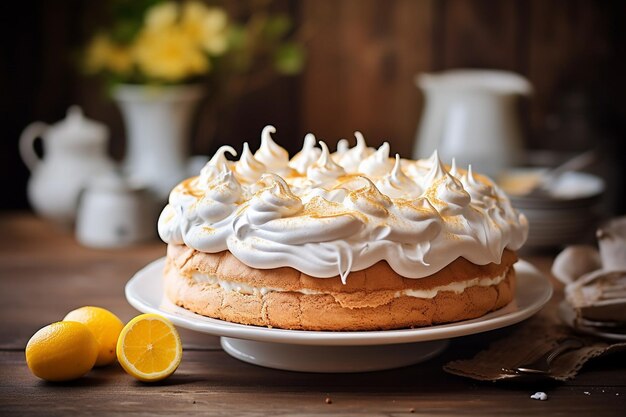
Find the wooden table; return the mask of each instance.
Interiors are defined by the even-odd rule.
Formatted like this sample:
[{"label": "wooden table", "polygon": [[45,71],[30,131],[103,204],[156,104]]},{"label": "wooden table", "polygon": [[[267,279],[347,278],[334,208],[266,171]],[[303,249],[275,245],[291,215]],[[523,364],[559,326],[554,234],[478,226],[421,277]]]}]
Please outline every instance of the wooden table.
[{"label": "wooden table", "polygon": [[[133,248],[116,250],[93,250],[79,246],[69,231],[61,230],[26,213],[0,214],[0,415],[91,415],[127,413],[148,415],[197,414],[262,416],[267,415],[323,414],[348,415],[531,415],[626,415],[626,375],[623,357],[614,355],[590,362],[575,380],[560,384],[506,385],[476,382],[442,372],[442,365],[452,359],[469,357],[508,330],[502,330],[456,339],[444,354],[425,363],[390,371],[355,374],[310,374],[273,370],[240,362],[222,351],[216,338],[180,329],[185,351],[182,364],[174,375],[161,383],[149,385],[135,381],[117,365],[93,370],[86,377],[70,383],[54,384],[44,382],[31,375],[25,363],[24,346],[32,334],[42,326],[61,319],[68,311],[83,305],[97,305],[109,309],[127,321],[138,313],[124,300],[124,285],[133,273],[152,260],[164,255],[164,244],[155,242]],[[550,257],[533,257],[529,259],[545,271],[549,270]],[[528,397],[541,389],[549,394],[549,401],[535,401]]]}]

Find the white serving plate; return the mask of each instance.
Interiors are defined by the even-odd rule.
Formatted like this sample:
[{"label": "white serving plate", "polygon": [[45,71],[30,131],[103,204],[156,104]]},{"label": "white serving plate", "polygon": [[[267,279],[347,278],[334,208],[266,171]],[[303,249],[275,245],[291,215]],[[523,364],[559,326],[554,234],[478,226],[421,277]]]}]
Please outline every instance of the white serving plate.
[{"label": "white serving plate", "polygon": [[258,365],[280,369],[309,372],[357,372],[389,369],[421,362],[434,356],[444,350],[448,343],[448,339],[497,329],[523,321],[537,312],[546,304],[552,295],[552,287],[547,278],[528,262],[520,260],[515,266],[517,277],[517,287],[515,299],[506,307],[476,319],[447,324],[412,329],[344,332],[287,330],[238,324],[202,316],[175,305],[163,296],[162,275],[165,259],[161,258],[147,265],[135,274],[126,285],[125,294],[130,304],[140,311],[160,314],[170,319],[175,325],[204,333],[221,336],[221,343],[226,352],[241,360]]}]

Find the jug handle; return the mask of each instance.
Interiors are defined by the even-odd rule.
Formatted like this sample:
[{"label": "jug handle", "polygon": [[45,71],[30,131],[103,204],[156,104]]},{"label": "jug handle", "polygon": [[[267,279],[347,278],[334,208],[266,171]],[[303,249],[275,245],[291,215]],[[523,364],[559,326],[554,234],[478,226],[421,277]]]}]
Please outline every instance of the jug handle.
[{"label": "jug handle", "polygon": [[42,122],[35,122],[26,127],[26,128],[21,135],[19,141],[19,147],[20,155],[26,166],[32,171],[34,170],[41,160],[41,159],[36,153],[33,146],[35,140],[43,135],[49,127],[48,125]]}]

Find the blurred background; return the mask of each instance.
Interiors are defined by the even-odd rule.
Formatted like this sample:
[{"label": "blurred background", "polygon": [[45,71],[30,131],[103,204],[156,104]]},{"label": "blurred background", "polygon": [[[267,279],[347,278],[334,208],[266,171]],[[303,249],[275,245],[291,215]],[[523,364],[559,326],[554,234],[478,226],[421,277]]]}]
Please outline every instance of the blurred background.
[{"label": "blurred background", "polygon": [[[278,128],[274,139],[292,154],[301,148],[303,136],[309,131],[333,144],[340,138],[347,138],[354,144],[353,131],[363,132],[370,146],[378,146],[386,139],[401,156],[410,158],[424,105],[424,97],[415,84],[415,74],[458,68],[481,68],[513,71],[529,79],[534,93],[518,102],[525,149],[557,152],[533,153],[535,160],[545,157],[550,165],[591,148],[599,150],[602,159],[590,169],[607,182],[605,209],[612,214],[625,213],[623,143],[626,133],[626,67],[624,58],[626,3],[621,1],[517,0],[318,0],[251,2],[233,0],[206,4],[223,6],[233,18],[244,22],[254,11],[254,4],[289,17],[292,23],[288,33],[302,45],[305,52],[302,68],[290,76],[275,75],[260,83],[235,90],[219,104],[209,96],[197,109],[190,136],[192,154],[210,155],[222,144],[232,144],[237,150],[247,140],[254,151],[259,145],[261,128],[270,123]],[[121,112],[98,78],[85,76],[76,61],[96,28],[105,24],[109,15],[106,1],[66,0],[43,1],[2,2],[2,58],[0,62],[0,115],[4,132],[0,147],[1,210],[28,209],[26,188],[29,172],[18,156],[18,139],[25,126],[34,121],[52,123],[64,118],[69,105],[79,104],[87,116],[108,125],[110,131],[109,154],[118,161],[124,157],[126,136]]]}]

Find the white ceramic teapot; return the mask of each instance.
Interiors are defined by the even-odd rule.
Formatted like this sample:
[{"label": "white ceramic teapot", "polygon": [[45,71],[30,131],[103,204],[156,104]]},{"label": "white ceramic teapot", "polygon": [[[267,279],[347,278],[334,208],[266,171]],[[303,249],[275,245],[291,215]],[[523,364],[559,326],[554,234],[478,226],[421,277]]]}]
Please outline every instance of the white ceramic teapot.
[{"label": "white ceramic teapot", "polygon": [[[75,218],[79,194],[90,179],[115,170],[115,165],[107,155],[106,148],[108,137],[108,130],[105,125],[85,118],[80,107],[73,106],[68,109],[67,118],[51,126],[41,122],[34,122],[26,128],[20,137],[19,148],[22,159],[32,173],[27,188],[29,201],[38,214],[64,224],[71,224]],[[39,158],[33,147],[35,139],[42,137],[44,158]]]},{"label": "white ceramic teapot", "polygon": [[492,70],[450,70],[435,74],[421,74],[416,77],[416,84],[423,90],[426,101],[414,148],[413,155],[415,159],[428,157],[437,148],[440,156],[448,164],[454,156],[458,165],[465,167],[471,163],[482,173],[495,176],[504,169],[518,164],[524,160],[522,134],[516,100],[518,96],[529,95],[533,91],[530,82],[520,75],[511,72]]}]

